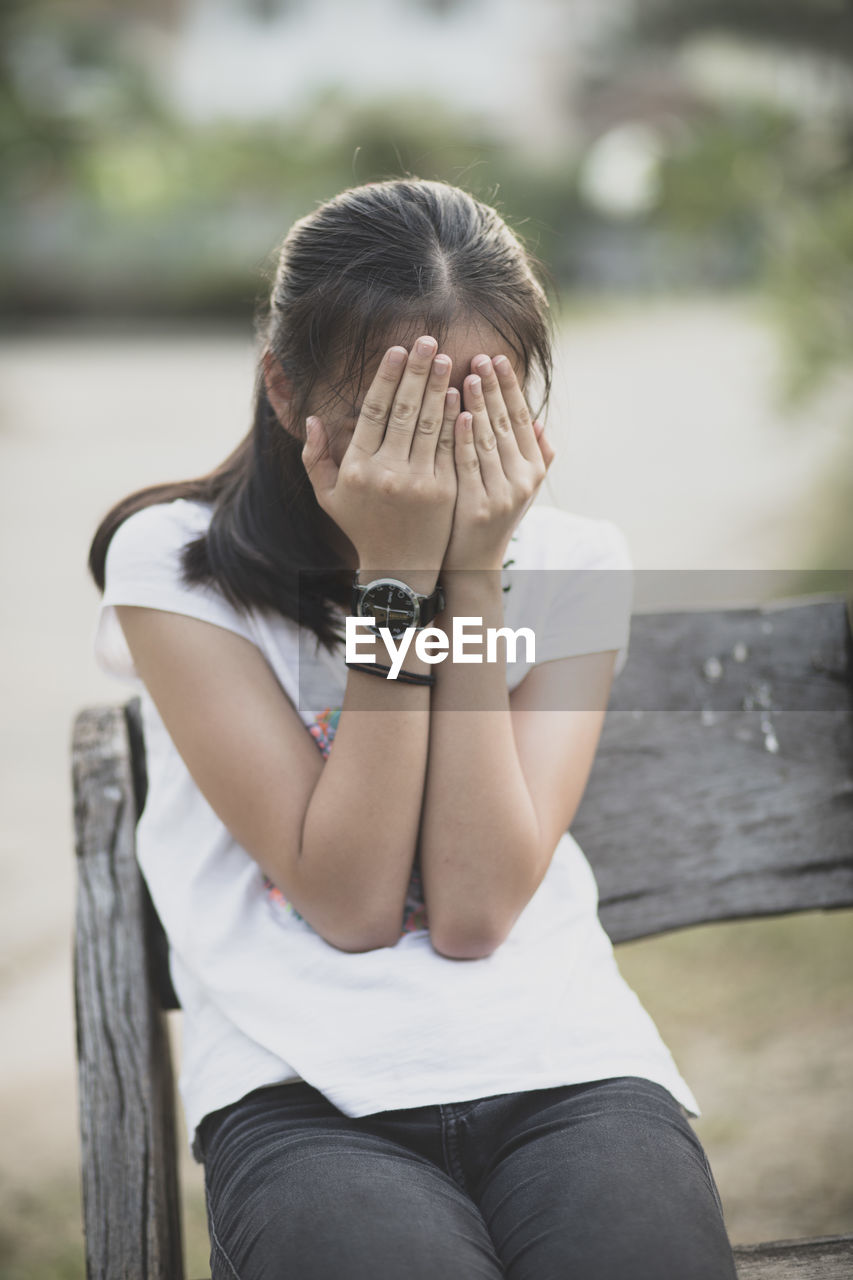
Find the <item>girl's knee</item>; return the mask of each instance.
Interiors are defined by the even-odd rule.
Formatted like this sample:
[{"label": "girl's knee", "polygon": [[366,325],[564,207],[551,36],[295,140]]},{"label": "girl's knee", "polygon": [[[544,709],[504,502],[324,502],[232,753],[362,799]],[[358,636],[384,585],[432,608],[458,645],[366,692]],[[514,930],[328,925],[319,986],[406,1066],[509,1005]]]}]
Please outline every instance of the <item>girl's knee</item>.
[{"label": "girl's knee", "polygon": [[544,1109],[529,1115],[491,1171],[483,1196],[483,1212],[511,1280],[576,1273],[592,1280],[642,1280],[676,1275],[681,1280],[734,1280],[735,1270],[718,1193],[702,1144],[676,1102],[663,1088],[628,1078],[607,1082],[609,1087],[555,1095]]}]

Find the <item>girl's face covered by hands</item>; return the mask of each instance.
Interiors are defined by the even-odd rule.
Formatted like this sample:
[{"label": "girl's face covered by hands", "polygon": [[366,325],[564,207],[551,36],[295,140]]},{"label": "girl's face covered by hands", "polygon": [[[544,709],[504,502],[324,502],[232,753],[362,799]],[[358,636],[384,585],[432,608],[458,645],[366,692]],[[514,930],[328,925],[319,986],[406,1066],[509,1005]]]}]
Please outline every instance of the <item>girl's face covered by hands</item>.
[{"label": "girl's face covered by hands", "polygon": [[[497,332],[484,322],[472,320],[454,325],[436,354],[448,356],[452,362],[448,386],[457,390],[462,398],[460,410],[465,407],[464,382],[475,373],[471,363],[477,356],[486,355],[492,358],[502,355],[508,359],[520,384],[523,380],[525,372],[518,354]],[[355,427],[365,392],[370,385],[379,365],[381,356],[365,367],[365,376],[360,386],[353,386],[345,392],[330,392],[329,386],[320,384],[315,388],[309,412],[320,416],[326,428],[329,441],[329,453],[336,464],[340,465]],[[393,335],[388,342],[389,347],[394,342]]]},{"label": "girl's face covered by hands", "polygon": [[540,424],[534,423],[521,385],[522,375],[515,352],[506,350],[498,335],[472,323],[453,327],[440,352],[435,338],[423,333],[409,350],[401,344],[388,347],[375,369],[366,370],[370,379],[362,396],[362,385],[352,391],[351,405],[339,392],[333,400],[330,386],[321,412],[308,415],[302,460],[319,503],[356,550],[355,562],[373,569],[393,564],[425,570],[431,583],[439,568],[499,568],[508,538],[540,486],[553,455]]}]

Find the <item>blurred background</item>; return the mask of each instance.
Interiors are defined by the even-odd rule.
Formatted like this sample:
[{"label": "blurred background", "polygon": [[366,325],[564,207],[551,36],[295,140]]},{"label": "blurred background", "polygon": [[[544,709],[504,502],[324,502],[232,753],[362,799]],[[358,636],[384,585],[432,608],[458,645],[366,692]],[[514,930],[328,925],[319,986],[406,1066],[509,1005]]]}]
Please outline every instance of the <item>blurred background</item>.
[{"label": "blurred background", "polygon": [[[0,277],[0,511],[5,622],[2,862],[0,1278],[83,1277],[71,953],[74,878],[69,746],[72,716],[88,703],[125,701],[131,690],[96,669],[90,651],[99,595],[85,567],[94,527],[115,501],[144,484],[199,475],[217,465],[249,428],[255,353],[252,322],[279,244],[292,221],[345,187],[400,174],[451,180],[496,206],[546,266],[557,288],[557,375],[548,424],[557,452],[542,500],[619,523],[640,569],[765,570],[772,595],[832,590],[853,560],[853,11],[848,0],[417,0],[75,0],[8,0],[0,12]],[[851,912],[703,928],[617,949],[621,968],[655,1019],[704,1110],[696,1127],[709,1152],[735,1242],[853,1231],[853,1001]],[[190,1160],[182,1130],[188,1275],[206,1271],[207,1247],[201,1169]],[[180,1055],[180,1015],[170,1015],[176,1053]]]}]

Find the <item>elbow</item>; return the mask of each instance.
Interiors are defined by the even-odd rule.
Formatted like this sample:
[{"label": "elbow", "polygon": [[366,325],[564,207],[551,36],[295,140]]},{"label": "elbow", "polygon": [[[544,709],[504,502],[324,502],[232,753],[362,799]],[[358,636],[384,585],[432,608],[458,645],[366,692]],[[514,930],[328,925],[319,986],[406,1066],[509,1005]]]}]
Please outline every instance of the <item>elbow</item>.
[{"label": "elbow", "polygon": [[287,895],[304,920],[329,945],[343,952],[362,953],[392,947],[400,940],[404,898],[394,899],[390,894],[380,895],[373,891],[354,891],[352,885],[331,884],[327,875],[310,874],[313,860],[301,852],[297,866],[301,875],[297,891]]},{"label": "elbow", "polygon": [[402,919],[402,908],[398,911],[390,910],[372,900],[370,903],[311,901],[300,897],[293,904],[307,924],[329,945],[344,952],[360,953],[392,947],[399,941]]},{"label": "elbow", "polygon": [[327,943],[339,950],[350,953],[361,953],[393,947],[399,941],[400,929],[391,927],[388,921],[367,922],[363,921],[354,923],[350,920],[339,927],[327,927],[317,930]]},{"label": "elbow", "polygon": [[337,937],[333,939],[326,935],[325,940],[338,950],[352,954],[365,953],[371,951],[394,947],[399,939],[399,934],[393,935],[377,935],[350,937]]},{"label": "elbow", "polygon": [[457,922],[436,926],[430,926],[430,937],[433,948],[441,955],[449,959],[462,960],[485,959],[502,945],[509,932],[509,927],[504,926],[500,927],[493,922]]}]

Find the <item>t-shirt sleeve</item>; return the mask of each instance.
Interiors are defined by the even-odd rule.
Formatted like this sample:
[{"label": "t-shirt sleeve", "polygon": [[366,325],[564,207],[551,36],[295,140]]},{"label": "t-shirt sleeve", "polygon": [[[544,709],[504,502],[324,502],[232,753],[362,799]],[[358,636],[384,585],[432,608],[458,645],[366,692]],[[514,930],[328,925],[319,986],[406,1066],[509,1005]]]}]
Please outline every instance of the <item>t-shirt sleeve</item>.
[{"label": "t-shirt sleeve", "polygon": [[618,677],[627,662],[633,594],[633,564],[626,537],[617,524],[607,519],[589,519],[580,539],[562,538],[558,544],[563,549],[551,563],[548,610],[542,639],[537,638],[537,662],[607,650],[617,650],[614,675]]},{"label": "t-shirt sleeve", "polygon": [[247,616],[232,606],[218,589],[204,584],[188,586],[181,581],[180,555],[183,546],[201,533],[206,525],[195,516],[193,505],[180,502],[152,505],[132,514],[118,527],[109,544],[105,564],[105,589],[101,599],[93,635],[93,648],[96,664],[108,674],[124,680],[140,681],[114,607],[119,604],[145,606],[188,615],[220,626],[255,641]]}]

